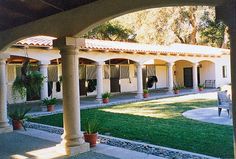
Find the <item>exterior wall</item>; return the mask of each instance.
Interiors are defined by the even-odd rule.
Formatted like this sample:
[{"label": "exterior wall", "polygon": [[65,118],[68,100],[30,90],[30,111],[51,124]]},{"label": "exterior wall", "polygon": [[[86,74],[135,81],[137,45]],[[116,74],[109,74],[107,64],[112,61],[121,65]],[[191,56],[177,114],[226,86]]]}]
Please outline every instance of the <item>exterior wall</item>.
[{"label": "exterior wall", "polygon": [[167,66],[156,66],[156,73],[158,80],[157,84],[157,88],[163,88],[168,87],[168,79]]},{"label": "exterior wall", "polygon": [[[164,55],[140,54],[114,53],[108,52],[104,53],[93,51],[88,52],[80,51],[79,55],[81,58],[85,58],[99,62],[103,62],[110,59],[120,58],[124,58],[132,60],[136,62],[152,64],[156,64],[156,74],[158,78],[157,88],[163,88],[168,86],[168,75],[167,63],[171,62],[175,62],[175,66],[173,68],[174,78],[175,84],[184,85],[183,72],[183,67],[192,67],[192,62],[198,62],[203,65],[200,71],[200,83],[204,83],[206,79],[216,79],[216,87],[231,83],[230,70],[230,55],[223,55],[220,57],[209,57],[183,56]],[[135,68],[136,66],[132,64],[130,67],[130,79],[120,79],[121,92],[137,91],[137,81],[135,73]],[[43,50],[43,57],[39,48],[34,50],[29,49],[28,51],[30,56],[40,61],[45,60],[48,55],[48,60],[56,57],[60,57],[58,51],[52,50]],[[26,101],[19,98],[13,102],[12,91],[11,87],[16,75],[16,64],[8,64],[8,100],[9,103],[16,102],[21,102]],[[56,92],[56,81],[53,84],[53,97],[62,98],[62,88],[60,92]],[[110,79],[104,79],[104,92],[110,92]],[[12,55],[25,56],[22,51],[18,54],[19,48],[15,49],[10,49]],[[222,70],[222,66],[226,66],[227,70],[227,77],[223,79]],[[61,64],[58,67],[58,76],[60,77],[62,73]],[[96,91],[92,92],[87,95],[96,95]],[[214,64],[204,61],[211,61],[215,63],[215,70],[214,68]],[[52,53],[53,57],[49,55]]]},{"label": "exterior wall", "polygon": [[175,75],[175,79],[174,77],[175,81],[176,86],[177,85],[184,86],[184,74],[183,69],[188,67],[192,67],[192,63],[191,63],[187,61],[177,61],[175,64],[175,70],[174,68]]},{"label": "exterior wall", "polygon": [[[216,61],[215,59],[216,70],[215,68],[216,72],[216,87],[220,87],[224,85],[232,83],[231,82],[231,72],[230,61],[230,57],[229,55],[226,55],[222,56],[223,57],[217,59]],[[226,78],[223,78],[223,74],[222,67],[225,66],[226,66],[226,70],[227,74]]]},{"label": "exterior wall", "polygon": [[215,64],[211,62],[207,61],[203,61],[199,63],[202,66],[199,68],[200,72],[200,84],[204,84],[205,82],[205,80],[216,80]]},{"label": "exterior wall", "polygon": [[129,65],[129,68],[130,78],[122,79],[120,79],[120,84],[121,92],[130,92],[137,91],[137,80],[135,74],[135,67],[137,66],[133,65]]}]

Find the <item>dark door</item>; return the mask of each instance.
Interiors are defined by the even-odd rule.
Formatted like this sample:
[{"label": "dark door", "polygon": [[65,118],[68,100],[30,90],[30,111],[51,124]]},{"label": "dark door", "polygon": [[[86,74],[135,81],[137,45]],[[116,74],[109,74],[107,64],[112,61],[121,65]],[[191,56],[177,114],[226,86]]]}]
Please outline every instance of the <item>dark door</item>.
[{"label": "dark door", "polygon": [[187,87],[193,87],[193,74],[191,66],[190,68],[184,68],[184,86]]},{"label": "dark door", "polygon": [[147,87],[146,79],[147,77],[147,73],[146,69],[147,71],[146,67],[143,67],[142,70],[143,84],[143,88],[146,89]]},{"label": "dark door", "polygon": [[197,75],[198,81],[198,85],[200,85],[200,67],[198,67],[197,70]]},{"label": "dark door", "polygon": [[120,66],[118,65],[110,65],[110,91],[113,92],[120,92],[120,86],[119,82],[120,78]]},{"label": "dark door", "polygon": [[80,95],[83,96],[83,95],[87,95],[86,82],[86,80],[84,79],[80,79],[79,82]]}]

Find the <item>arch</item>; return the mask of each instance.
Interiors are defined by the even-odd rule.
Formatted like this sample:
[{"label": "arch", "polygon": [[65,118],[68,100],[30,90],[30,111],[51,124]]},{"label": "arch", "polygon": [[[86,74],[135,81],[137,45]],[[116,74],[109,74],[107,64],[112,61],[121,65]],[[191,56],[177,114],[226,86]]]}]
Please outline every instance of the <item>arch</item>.
[{"label": "arch", "polygon": [[104,59],[104,63],[105,62],[109,60],[121,59],[130,60],[136,63],[140,62],[139,61],[133,58],[121,57],[119,56],[115,57],[117,56],[110,58],[108,58]]},{"label": "arch", "polygon": [[[162,1],[152,0],[146,1],[140,0],[136,0],[134,4],[132,0],[112,0],[114,1],[106,0],[98,0],[94,2],[87,5],[81,6],[74,9],[43,18],[36,21],[7,30],[0,33],[0,50],[3,51],[13,43],[20,39],[32,36],[39,35],[46,35],[55,37],[74,36],[78,37],[94,27],[109,20],[122,15],[136,11],[142,10],[150,8],[166,7],[171,6],[185,6],[196,5],[219,6],[229,1],[225,0],[202,0],[194,1],[184,0],[180,1],[176,0],[168,0]],[[79,23],[78,20],[83,20],[83,23]],[[104,11],[104,6],[106,8]]]},{"label": "arch", "polygon": [[189,59],[178,59],[172,62],[176,63],[179,62],[185,62],[183,61],[187,62],[192,63],[190,64],[194,63],[198,62],[197,61]]},{"label": "arch", "polygon": [[[210,84],[204,87],[214,87],[216,86],[216,82],[217,78],[216,77],[216,73],[215,62],[214,62],[210,60],[201,60],[203,61],[199,61],[199,83],[202,84],[206,84],[205,80],[212,81],[208,83]],[[212,85],[212,86],[210,85],[211,83]]]},{"label": "arch", "polygon": [[215,61],[211,59],[206,59],[197,61],[199,63],[206,61],[210,62],[215,64]]}]

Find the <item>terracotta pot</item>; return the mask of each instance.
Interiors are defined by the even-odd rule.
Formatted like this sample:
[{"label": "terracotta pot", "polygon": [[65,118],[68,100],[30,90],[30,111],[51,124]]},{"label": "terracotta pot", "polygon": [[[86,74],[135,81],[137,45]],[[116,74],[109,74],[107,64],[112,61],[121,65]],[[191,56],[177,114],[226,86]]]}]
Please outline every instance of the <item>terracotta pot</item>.
[{"label": "terracotta pot", "polygon": [[103,98],[103,103],[109,103],[109,98]]},{"label": "terracotta pot", "polygon": [[13,129],[15,130],[19,130],[23,128],[22,123],[22,121],[20,120],[12,120]]},{"label": "terracotta pot", "polygon": [[149,96],[149,94],[148,93],[144,93],[143,96],[144,98],[148,98]]},{"label": "terracotta pot", "polygon": [[203,91],[203,88],[199,88],[199,91]]},{"label": "terracotta pot", "polygon": [[179,94],[179,90],[174,90],[174,94]]},{"label": "terracotta pot", "polygon": [[54,109],[55,105],[47,105],[47,111],[50,112],[54,111],[55,107]]},{"label": "terracotta pot", "polygon": [[91,134],[84,133],[84,137],[85,141],[86,142],[90,143],[90,147],[95,147],[96,145],[97,137],[97,133]]}]

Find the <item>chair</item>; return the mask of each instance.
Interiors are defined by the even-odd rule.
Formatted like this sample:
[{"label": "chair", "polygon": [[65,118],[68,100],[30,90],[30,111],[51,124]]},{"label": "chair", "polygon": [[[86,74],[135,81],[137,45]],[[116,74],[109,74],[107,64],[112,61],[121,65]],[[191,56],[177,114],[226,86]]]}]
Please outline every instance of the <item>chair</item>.
[{"label": "chair", "polygon": [[222,109],[226,109],[229,116],[230,118],[232,115],[232,102],[230,98],[227,94],[227,91],[219,91],[218,93],[217,91],[218,101],[218,114],[220,117]]}]

